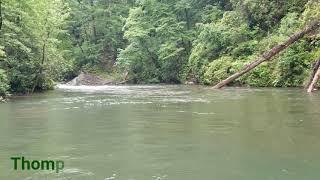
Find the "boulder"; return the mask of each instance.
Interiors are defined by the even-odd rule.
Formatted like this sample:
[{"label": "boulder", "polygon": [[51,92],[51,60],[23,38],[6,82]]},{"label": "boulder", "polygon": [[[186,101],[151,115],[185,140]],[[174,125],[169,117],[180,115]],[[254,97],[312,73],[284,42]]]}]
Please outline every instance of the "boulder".
[{"label": "boulder", "polygon": [[109,84],[113,84],[114,82],[111,80],[106,80],[99,77],[95,75],[89,73],[85,73],[81,72],[77,77],[67,83],[67,85],[75,86],[79,86],[83,85],[88,86],[100,86]]}]

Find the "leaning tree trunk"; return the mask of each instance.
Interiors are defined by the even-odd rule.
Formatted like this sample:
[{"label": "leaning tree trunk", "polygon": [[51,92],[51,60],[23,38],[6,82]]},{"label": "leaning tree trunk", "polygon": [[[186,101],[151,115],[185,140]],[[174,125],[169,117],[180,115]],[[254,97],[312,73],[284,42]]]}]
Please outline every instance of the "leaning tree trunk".
[{"label": "leaning tree trunk", "polygon": [[[318,70],[317,68],[316,72],[312,77],[312,81],[309,86],[308,88],[308,92],[310,93],[313,92],[316,86],[319,79],[320,73],[320,68],[318,65]],[[320,61],[320,57],[319,60],[317,61]]]},{"label": "leaning tree trunk", "polygon": [[246,73],[250,71],[262,63],[269,60],[273,57],[281,52],[297,41],[305,36],[305,35],[314,31],[320,27],[320,22],[317,21],[306,27],[301,31],[298,32],[293,35],[287,40],[281,44],[278,45],[274,47],[270,50],[264,53],[257,59],[251,63],[245,66],[243,69],[224,80],[214,86],[214,88],[219,89],[223,87],[241,76]]},{"label": "leaning tree trunk", "polygon": [[317,72],[320,67],[320,56],[317,61],[314,63],[312,73],[309,80],[307,86],[306,84],[306,88],[307,90],[310,86]]}]

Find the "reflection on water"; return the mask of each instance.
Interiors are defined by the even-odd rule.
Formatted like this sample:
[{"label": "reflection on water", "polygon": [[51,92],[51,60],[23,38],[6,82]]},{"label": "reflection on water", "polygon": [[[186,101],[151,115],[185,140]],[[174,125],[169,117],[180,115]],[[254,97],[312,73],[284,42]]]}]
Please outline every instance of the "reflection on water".
[{"label": "reflection on water", "polygon": [[[6,104],[0,104],[0,179],[23,179],[34,180],[41,179],[108,180],[112,179],[135,180],[164,180],[168,179],[179,180],[210,179],[229,180],[300,180],[317,179],[320,175],[318,169],[320,165],[320,121],[319,114],[320,97],[318,94],[310,95],[299,89],[251,89],[231,88],[221,91],[213,90],[207,87],[169,86],[110,86],[92,87],[60,86],[58,90],[44,94],[38,94],[31,97],[19,97]],[[60,174],[45,171],[15,172],[9,157],[22,155],[30,159],[63,159],[67,168]]]}]

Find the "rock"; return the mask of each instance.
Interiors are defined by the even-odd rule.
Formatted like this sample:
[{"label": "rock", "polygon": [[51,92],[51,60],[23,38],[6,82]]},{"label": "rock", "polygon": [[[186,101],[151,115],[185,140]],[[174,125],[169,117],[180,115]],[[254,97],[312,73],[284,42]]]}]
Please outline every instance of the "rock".
[{"label": "rock", "polygon": [[0,103],[2,103],[6,102],[6,99],[1,96],[0,97]]},{"label": "rock", "polygon": [[100,86],[110,84],[114,84],[114,81],[112,80],[105,80],[95,75],[89,73],[85,73],[81,72],[77,77],[67,83],[67,85],[75,86],[79,86],[83,85],[88,86]]},{"label": "rock", "polygon": [[196,84],[192,81],[189,81],[185,82],[185,85],[194,85]]}]

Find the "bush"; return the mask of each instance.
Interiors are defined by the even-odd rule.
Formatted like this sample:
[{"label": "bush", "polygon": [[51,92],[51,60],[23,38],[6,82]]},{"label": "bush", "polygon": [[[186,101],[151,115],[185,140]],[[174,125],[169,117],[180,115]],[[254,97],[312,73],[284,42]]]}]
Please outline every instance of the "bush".
[{"label": "bush", "polygon": [[274,64],[272,63],[264,63],[266,64],[261,64],[261,65],[257,67],[249,73],[240,78],[240,80],[241,84],[245,84],[249,86],[258,87],[268,87],[273,86],[274,77],[273,72],[274,67],[273,69]]},{"label": "bush", "polygon": [[0,98],[1,96],[4,97],[8,95],[9,86],[8,83],[8,80],[4,70],[0,69]]},{"label": "bush", "polygon": [[302,86],[306,77],[308,77],[308,70],[311,63],[309,62],[311,58],[309,54],[305,48],[303,46],[304,43],[300,43],[296,45],[289,49],[278,58],[275,71],[276,78],[273,84],[274,86],[281,87],[293,87]]},{"label": "bush", "polygon": [[[246,45],[240,43],[250,40],[252,33],[250,32],[246,23],[236,11],[229,11],[224,13],[223,18],[222,18],[216,22],[205,24],[199,24],[199,34],[197,38],[194,42],[194,46],[189,59],[189,64],[190,72],[191,76],[202,83],[201,80],[206,72],[205,68],[208,66],[215,66],[215,63],[209,65],[207,64],[222,56],[227,56],[231,53],[232,55],[237,56],[245,51],[249,48],[251,48],[249,43]],[[233,52],[231,51],[235,48],[240,44],[248,47],[241,47]],[[202,82],[205,83],[213,83],[210,79],[204,78],[210,82]],[[211,73],[207,72],[206,78]],[[212,67],[213,69],[208,71],[211,71],[216,68]],[[218,60],[223,62],[223,59]]]},{"label": "bush", "polygon": [[222,57],[216,60],[215,60],[208,65],[204,74],[204,83],[209,85],[217,83],[226,78],[230,75],[230,70],[232,66],[232,61],[234,60],[230,57]]}]

